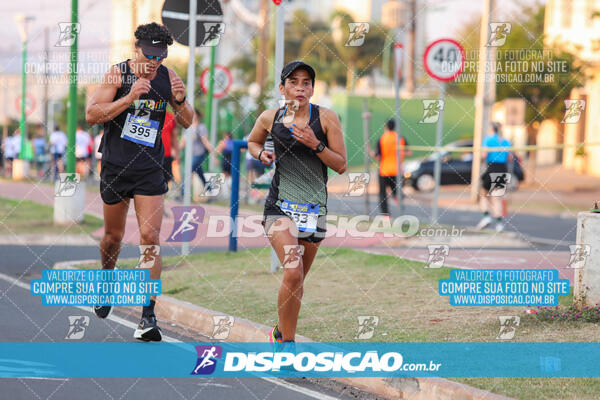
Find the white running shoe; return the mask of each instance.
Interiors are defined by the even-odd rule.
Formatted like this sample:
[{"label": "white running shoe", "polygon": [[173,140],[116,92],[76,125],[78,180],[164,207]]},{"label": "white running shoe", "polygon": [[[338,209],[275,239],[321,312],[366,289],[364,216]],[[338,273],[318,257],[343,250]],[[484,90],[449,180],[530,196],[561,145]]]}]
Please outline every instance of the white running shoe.
[{"label": "white running shoe", "polygon": [[497,232],[502,232],[504,229],[504,223],[499,221],[499,222],[496,223],[495,230]]},{"label": "white running shoe", "polygon": [[478,231],[483,229],[490,225],[493,221],[492,217],[488,215],[487,215],[483,217],[476,226],[475,229],[476,230]]}]

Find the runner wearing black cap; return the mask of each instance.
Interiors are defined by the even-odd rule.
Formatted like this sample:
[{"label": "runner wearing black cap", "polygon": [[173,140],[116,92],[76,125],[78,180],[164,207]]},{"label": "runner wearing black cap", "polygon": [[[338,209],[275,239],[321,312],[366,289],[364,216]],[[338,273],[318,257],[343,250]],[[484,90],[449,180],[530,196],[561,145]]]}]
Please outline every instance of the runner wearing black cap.
[{"label": "runner wearing black cap", "polygon": [[[285,343],[294,342],[298,316],[303,292],[303,283],[317,252],[320,243],[325,237],[327,206],[327,169],[330,168],[341,174],[347,169],[346,149],[338,116],[332,110],[309,103],[314,90],[315,70],[303,61],[292,61],[284,67],[281,74],[280,93],[285,97],[285,106],[264,111],[258,118],[248,139],[248,148],[252,155],[268,166],[275,162],[276,169],[264,208],[263,227],[285,270],[278,297],[278,324],[271,330],[270,341],[275,342],[276,351],[291,345]],[[267,134],[273,136],[274,152],[264,149]]]},{"label": "runner wearing black cap", "polygon": [[[149,245],[155,245],[148,254],[155,256],[151,272],[151,279],[160,279],[162,263],[159,247],[159,235],[163,216],[164,196],[168,189],[164,176],[163,165],[164,151],[161,134],[164,122],[167,103],[172,106],[177,122],[187,128],[192,123],[193,109],[185,100],[185,85],[174,71],[161,65],[168,52],[168,46],[174,41],[167,27],[154,23],[138,26],[135,32],[135,57],[115,65],[106,73],[100,86],[89,101],[86,112],[86,119],[89,125],[104,123],[104,134],[100,146],[102,161],[100,190],[104,205],[104,235],[100,244],[101,261],[103,269],[113,269],[120,251],[130,199],[133,197],[140,235],[140,251],[145,251]],[[155,296],[149,306],[144,306],[140,323],[134,334],[135,338],[146,341],[160,341],[162,337],[154,315]],[[112,311],[112,306],[101,305],[92,307],[99,318],[107,318]]]}]

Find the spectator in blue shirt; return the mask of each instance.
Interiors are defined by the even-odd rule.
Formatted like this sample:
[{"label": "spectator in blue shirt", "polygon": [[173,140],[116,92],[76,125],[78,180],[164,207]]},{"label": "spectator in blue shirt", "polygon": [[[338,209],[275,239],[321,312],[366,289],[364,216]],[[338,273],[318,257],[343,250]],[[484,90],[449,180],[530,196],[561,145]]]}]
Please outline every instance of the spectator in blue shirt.
[{"label": "spectator in blue shirt", "polygon": [[487,164],[481,178],[481,182],[480,205],[483,212],[483,217],[476,227],[476,230],[480,230],[488,226],[496,220],[495,230],[500,233],[504,228],[503,216],[505,216],[506,204],[505,194],[510,178],[508,171],[508,162],[512,162],[512,153],[508,150],[488,150],[491,148],[505,148],[511,146],[511,142],[502,136],[501,124],[494,122],[492,124],[493,133],[484,138],[482,144],[482,157]]}]

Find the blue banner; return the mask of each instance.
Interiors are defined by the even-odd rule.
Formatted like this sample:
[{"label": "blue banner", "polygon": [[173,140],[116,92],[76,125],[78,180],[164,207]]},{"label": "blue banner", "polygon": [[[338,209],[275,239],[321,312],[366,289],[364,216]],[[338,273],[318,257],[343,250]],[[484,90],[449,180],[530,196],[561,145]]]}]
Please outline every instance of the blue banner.
[{"label": "blue banner", "polygon": [[149,305],[151,296],[161,295],[161,279],[150,279],[150,269],[44,269],[42,273],[42,279],[31,279],[30,291],[31,295],[42,297],[42,305],[49,306],[86,306],[101,305],[130,306]]},{"label": "blue banner", "polygon": [[600,377],[600,367],[596,356],[600,353],[600,343],[345,343],[296,343],[295,348],[273,353],[273,345],[269,343],[41,343],[2,342],[0,346],[0,377],[571,377]]},{"label": "blue banner", "polygon": [[558,306],[559,296],[567,296],[570,292],[569,279],[559,279],[558,269],[478,269],[474,270],[454,269],[450,271],[450,279],[440,279],[438,286],[439,294],[450,298],[450,305],[455,306]]}]

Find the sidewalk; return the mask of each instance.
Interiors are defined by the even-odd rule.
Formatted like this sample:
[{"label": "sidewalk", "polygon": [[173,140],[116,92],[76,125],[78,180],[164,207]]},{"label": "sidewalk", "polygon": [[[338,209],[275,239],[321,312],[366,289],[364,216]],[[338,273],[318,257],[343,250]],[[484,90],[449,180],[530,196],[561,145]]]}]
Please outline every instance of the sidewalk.
[{"label": "sidewalk", "polygon": [[[509,212],[514,212],[547,215],[560,215],[564,217],[575,217],[578,211],[589,210],[596,200],[600,201],[600,177],[596,177],[578,174],[559,165],[554,166],[538,167],[535,172],[535,176],[520,185],[519,190],[509,195]],[[470,199],[470,185],[445,185],[440,188],[439,207],[462,210],[479,211],[478,205]],[[340,175],[329,176],[328,192],[342,195],[348,191],[349,178],[347,173]],[[412,188],[404,188],[407,204],[431,204],[433,197],[433,193],[423,193],[416,191]],[[369,192],[373,197],[378,195],[378,186],[377,171],[373,169],[368,187]]]}]

